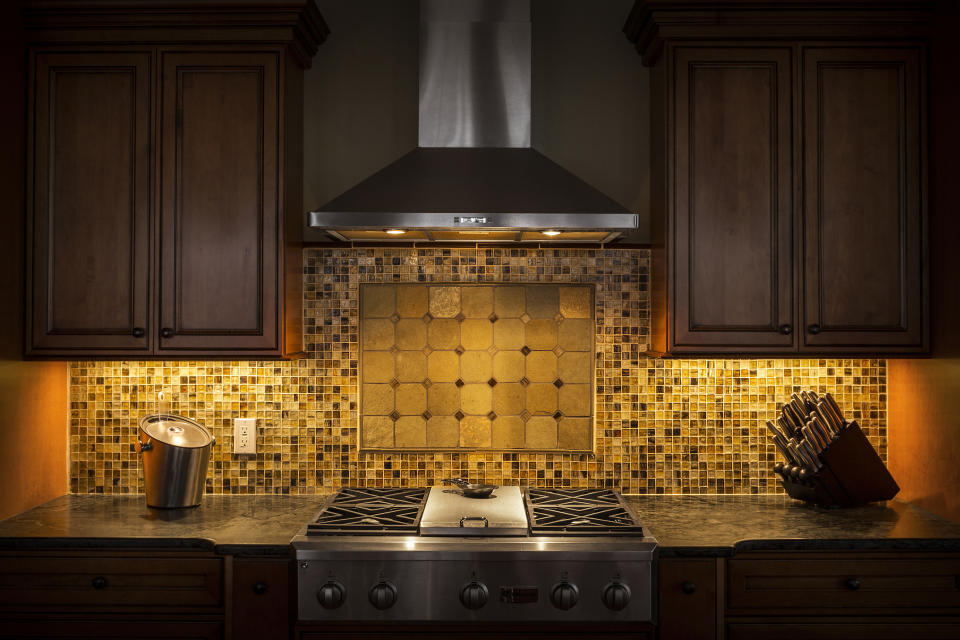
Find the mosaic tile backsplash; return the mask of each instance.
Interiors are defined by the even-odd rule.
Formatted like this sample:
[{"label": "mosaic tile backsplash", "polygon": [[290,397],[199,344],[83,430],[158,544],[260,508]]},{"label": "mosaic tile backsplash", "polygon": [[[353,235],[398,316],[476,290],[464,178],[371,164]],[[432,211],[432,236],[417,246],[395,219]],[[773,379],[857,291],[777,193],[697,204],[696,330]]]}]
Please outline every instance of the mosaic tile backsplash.
[{"label": "mosaic tile backsplash", "polygon": [[[308,248],[304,256],[306,359],[294,361],[220,362],[78,362],[70,364],[70,491],[81,493],[132,493],[144,491],[139,459],[133,448],[138,417],[156,411],[159,392],[167,394],[171,410],[207,424],[217,438],[207,479],[208,493],[323,493],[344,485],[427,486],[454,475],[483,481],[549,487],[614,487],[625,493],[714,494],[783,493],[771,469],[778,456],[764,426],[791,392],[802,389],[833,393],[848,418],[855,418],[886,461],[886,360],[865,359],[791,360],[655,359],[644,355],[649,340],[648,251],[636,249]],[[552,283],[592,285],[595,291],[596,423],[592,453],[549,453],[534,451],[361,451],[359,444],[360,285],[367,283]],[[258,421],[258,455],[232,455],[232,418],[255,417]]]},{"label": "mosaic tile backsplash", "polygon": [[360,284],[360,450],[538,450],[591,451],[593,446],[594,354],[594,289],[591,285],[441,283],[433,284]]}]

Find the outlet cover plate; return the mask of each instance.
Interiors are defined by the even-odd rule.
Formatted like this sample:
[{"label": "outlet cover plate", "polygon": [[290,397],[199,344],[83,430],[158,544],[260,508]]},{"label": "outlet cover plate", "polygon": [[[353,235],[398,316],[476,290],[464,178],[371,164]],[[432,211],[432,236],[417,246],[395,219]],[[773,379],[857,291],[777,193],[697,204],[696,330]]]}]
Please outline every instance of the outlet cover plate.
[{"label": "outlet cover plate", "polygon": [[256,454],[257,450],[257,441],[256,418],[234,418],[234,435],[233,454]]}]

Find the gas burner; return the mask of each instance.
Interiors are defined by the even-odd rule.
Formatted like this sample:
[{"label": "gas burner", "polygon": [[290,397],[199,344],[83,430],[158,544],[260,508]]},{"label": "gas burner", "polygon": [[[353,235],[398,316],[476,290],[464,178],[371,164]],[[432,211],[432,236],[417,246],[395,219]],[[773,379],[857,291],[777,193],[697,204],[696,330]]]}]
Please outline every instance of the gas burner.
[{"label": "gas burner", "polygon": [[640,536],[644,533],[633,513],[618,494],[610,490],[527,489],[525,498],[531,534],[538,535],[608,536]]},{"label": "gas burner", "polygon": [[308,536],[327,535],[373,535],[385,533],[416,533],[426,500],[427,490],[422,488],[412,489],[382,488],[343,488],[324,505],[314,522],[308,524],[306,532]]}]

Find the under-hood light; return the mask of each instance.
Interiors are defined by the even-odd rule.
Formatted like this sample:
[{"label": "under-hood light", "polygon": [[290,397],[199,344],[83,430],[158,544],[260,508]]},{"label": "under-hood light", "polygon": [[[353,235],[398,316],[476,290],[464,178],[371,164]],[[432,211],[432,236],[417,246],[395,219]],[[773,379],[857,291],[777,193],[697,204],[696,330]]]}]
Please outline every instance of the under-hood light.
[{"label": "under-hood light", "polygon": [[551,237],[560,235],[561,233],[560,231],[552,230],[546,230],[541,232],[543,233],[541,234]]},{"label": "under-hood light", "polygon": [[390,235],[402,235],[406,233],[406,230],[402,229],[389,229],[385,230],[385,232]]}]

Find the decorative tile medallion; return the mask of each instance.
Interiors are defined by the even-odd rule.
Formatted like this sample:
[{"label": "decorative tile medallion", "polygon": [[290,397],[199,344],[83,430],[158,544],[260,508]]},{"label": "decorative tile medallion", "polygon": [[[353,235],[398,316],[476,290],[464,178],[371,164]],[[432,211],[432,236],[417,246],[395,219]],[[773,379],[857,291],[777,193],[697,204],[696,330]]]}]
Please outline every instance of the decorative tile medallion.
[{"label": "decorative tile medallion", "polygon": [[[595,301],[594,285],[527,284],[523,285],[437,283],[433,284],[360,284],[360,450],[528,450],[589,452],[593,449]],[[521,378],[532,383],[526,386],[520,384]]]}]

